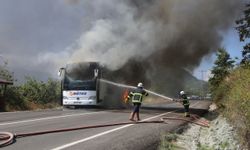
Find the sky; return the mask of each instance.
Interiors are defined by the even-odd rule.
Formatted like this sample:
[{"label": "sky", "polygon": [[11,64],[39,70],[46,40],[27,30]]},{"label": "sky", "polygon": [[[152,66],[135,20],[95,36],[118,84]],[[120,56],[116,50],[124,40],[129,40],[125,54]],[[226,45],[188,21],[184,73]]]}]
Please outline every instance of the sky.
[{"label": "sky", "polygon": [[[20,1],[12,0],[0,0],[0,64],[3,59],[8,61],[8,68],[13,72],[16,79],[23,80],[24,76],[33,76],[38,79],[45,80],[49,77],[56,77],[58,69],[73,60],[80,60],[90,57],[94,59],[99,59],[113,68],[111,69],[116,69],[124,64],[132,57],[140,57],[142,60],[154,55],[156,62],[160,54],[170,54],[169,58],[177,57],[170,55],[178,50],[180,56],[180,50],[172,48],[176,46],[175,42],[183,39],[183,36],[192,35],[191,39],[178,47],[181,48],[184,44],[188,47],[181,58],[174,64],[183,67],[189,67],[188,62],[192,68],[198,65],[201,58],[203,57],[202,61],[199,67],[195,69],[193,74],[198,78],[206,80],[207,76],[201,77],[201,70],[208,71],[212,66],[215,59],[214,52],[216,51],[214,47],[222,46],[226,48],[232,57],[236,56],[240,58],[242,45],[239,41],[237,33],[233,28],[234,19],[238,13],[238,0],[213,0],[209,1],[205,0],[187,0],[184,2],[180,0],[158,0],[156,4],[149,6],[150,1],[140,0],[135,2],[131,0],[108,0],[110,1],[96,0],[92,1],[86,0],[24,0]],[[187,59],[192,53],[197,56],[192,62],[192,57],[187,61],[187,65],[181,62],[182,57]],[[199,29],[199,24],[195,23],[198,19],[201,25],[210,28]],[[191,48],[204,48],[204,51],[196,51]],[[216,12],[211,17],[207,17],[211,11]],[[201,40],[202,32],[207,33],[205,37]],[[223,30],[221,34],[216,33],[217,30]],[[231,13],[232,17],[223,15]],[[204,43],[201,47],[197,41]],[[196,9],[206,5],[206,8]],[[178,19],[183,20],[181,24]],[[222,11],[217,11],[219,7]],[[209,45],[210,42],[215,45]],[[205,14],[198,14],[201,12]],[[121,32],[123,30],[128,32]]]},{"label": "sky", "polygon": [[[236,56],[238,59],[237,61],[236,59],[236,63],[239,63],[240,59],[242,59],[241,50],[242,52],[243,47],[245,44],[244,42],[240,42],[239,37],[239,36],[236,30],[232,27],[230,30],[223,35],[223,40],[221,46],[222,47],[224,47],[230,55],[230,56],[233,60]],[[207,81],[211,75],[210,73],[216,59],[216,54],[214,53],[210,55],[207,55],[209,56],[203,58],[201,64],[194,70],[193,74],[196,78]]]}]

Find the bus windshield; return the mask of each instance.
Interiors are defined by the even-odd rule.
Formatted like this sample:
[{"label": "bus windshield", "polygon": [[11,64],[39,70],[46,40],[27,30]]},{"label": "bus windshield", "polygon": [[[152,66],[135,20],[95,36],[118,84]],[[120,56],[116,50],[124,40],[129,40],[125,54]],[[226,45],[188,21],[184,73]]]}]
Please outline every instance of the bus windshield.
[{"label": "bus windshield", "polygon": [[66,66],[65,70],[64,85],[65,86],[63,86],[65,90],[96,90],[96,81],[95,72],[98,68],[98,64],[96,63],[74,63],[76,64],[71,64]]},{"label": "bus windshield", "polygon": [[71,81],[67,83],[69,84],[65,84],[65,89],[70,90],[96,90],[96,84],[95,80],[87,80],[85,81],[78,80],[74,81]]}]

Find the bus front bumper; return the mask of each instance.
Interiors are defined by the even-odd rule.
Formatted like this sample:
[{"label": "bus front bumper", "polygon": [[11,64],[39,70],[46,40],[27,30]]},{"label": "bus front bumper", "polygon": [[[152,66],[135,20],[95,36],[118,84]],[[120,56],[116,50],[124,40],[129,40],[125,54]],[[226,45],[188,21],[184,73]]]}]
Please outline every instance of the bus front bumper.
[{"label": "bus front bumper", "polygon": [[69,105],[67,106],[78,105],[97,105],[97,103],[93,100],[74,100],[76,101],[72,100],[63,100],[63,105]]}]

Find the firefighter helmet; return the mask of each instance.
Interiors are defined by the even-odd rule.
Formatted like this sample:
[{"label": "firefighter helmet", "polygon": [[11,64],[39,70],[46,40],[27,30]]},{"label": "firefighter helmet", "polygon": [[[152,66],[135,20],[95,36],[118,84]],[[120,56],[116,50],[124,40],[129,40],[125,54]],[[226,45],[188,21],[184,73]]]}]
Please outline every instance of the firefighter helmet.
[{"label": "firefighter helmet", "polygon": [[186,93],[184,91],[180,91],[180,95],[184,95]]},{"label": "firefighter helmet", "polygon": [[139,83],[138,83],[137,87],[143,88],[143,84],[141,82]]}]

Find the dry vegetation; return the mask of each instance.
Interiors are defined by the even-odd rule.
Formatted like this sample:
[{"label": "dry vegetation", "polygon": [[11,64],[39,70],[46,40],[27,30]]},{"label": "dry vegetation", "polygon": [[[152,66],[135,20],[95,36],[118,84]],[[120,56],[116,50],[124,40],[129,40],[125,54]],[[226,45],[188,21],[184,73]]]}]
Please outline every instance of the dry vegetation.
[{"label": "dry vegetation", "polygon": [[250,68],[248,67],[240,67],[236,69],[220,84],[220,85],[217,90],[214,99],[223,114],[227,117],[237,130],[239,135],[240,140],[242,143],[242,145],[247,145],[249,149],[250,147]]}]

